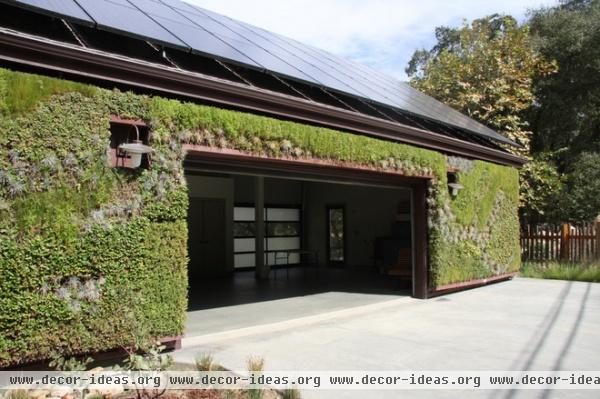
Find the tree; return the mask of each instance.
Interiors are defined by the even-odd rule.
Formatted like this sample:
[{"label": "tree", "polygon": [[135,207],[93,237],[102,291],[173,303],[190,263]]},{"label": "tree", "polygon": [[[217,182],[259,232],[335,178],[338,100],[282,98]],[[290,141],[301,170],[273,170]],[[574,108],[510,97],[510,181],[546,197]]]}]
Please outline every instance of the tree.
[{"label": "tree", "polygon": [[534,81],[537,100],[531,114],[532,126],[535,133],[532,147],[536,151],[551,152],[560,151],[559,163],[563,171],[569,169],[569,165],[583,152],[593,151],[600,152],[600,0],[573,0],[561,2],[558,7],[543,8],[532,13],[530,18],[531,30],[539,50],[546,58],[556,60],[559,68],[556,74],[538,76]]},{"label": "tree", "polygon": [[531,133],[528,129],[528,123],[524,115],[534,102],[534,94],[532,88],[533,80],[536,75],[545,75],[555,71],[555,66],[547,61],[537,52],[529,34],[529,27],[519,25],[513,17],[495,14],[484,18],[475,20],[470,24],[464,22],[462,27],[457,29],[442,27],[436,29],[437,44],[429,51],[421,49],[415,52],[406,70],[414,87],[502,133],[524,147],[520,154],[528,156]]},{"label": "tree", "polygon": [[563,208],[568,216],[567,221],[578,222],[588,222],[595,219],[600,213],[600,153],[592,153],[584,152],[578,156],[576,160],[569,166],[563,198],[560,207]]},{"label": "tree", "polygon": [[520,175],[520,207],[519,211],[521,220],[531,223],[542,222],[562,222],[563,217],[560,207],[557,207],[557,203],[563,196],[563,178],[559,173],[553,161],[546,156],[540,156],[535,159],[533,159],[523,166]]}]

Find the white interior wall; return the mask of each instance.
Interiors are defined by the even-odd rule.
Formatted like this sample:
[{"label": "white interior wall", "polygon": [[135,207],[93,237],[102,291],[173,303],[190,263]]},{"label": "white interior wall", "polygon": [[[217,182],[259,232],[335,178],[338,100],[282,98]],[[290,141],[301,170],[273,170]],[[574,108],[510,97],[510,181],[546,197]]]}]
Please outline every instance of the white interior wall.
[{"label": "white interior wall", "polygon": [[[229,177],[223,177],[191,175],[186,175],[186,179],[188,187],[189,196],[193,198],[211,198],[224,199],[226,204],[225,215],[225,224],[226,236],[225,255],[226,263],[223,267],[223,272],[226,273],[233,271],[233,218],[234,196],[234,180]],[[194,226],[190,226],[187,228],[194,228]]]},{"label": "white interior wall", "polygon": [[327,219],[326,210],[328,205],[345,206],[346,240],[346,265],[351,266],[369,266],[373,264],[374,241],[376,237],[390,236],[392,224],[395,220],[410,218],[410,191],[398,189],[313,182],[309,182],[306,188],[306,218],[305,227],[308,231],[307,244],[312,250],[318,250],[322,260],[326,261],[327,251]]},{"label": "white interior wall", "polygon": [[[301,202],[301,182],[294,180],[279,179],[269,178],[265,178],[265,204],[270,205],[274,204],[281,205],[299,205]],[[253,181],[254,177],[250,176],[238,175],[233,177],[235,184],[235,203],[252,204],[254,201]]]}]

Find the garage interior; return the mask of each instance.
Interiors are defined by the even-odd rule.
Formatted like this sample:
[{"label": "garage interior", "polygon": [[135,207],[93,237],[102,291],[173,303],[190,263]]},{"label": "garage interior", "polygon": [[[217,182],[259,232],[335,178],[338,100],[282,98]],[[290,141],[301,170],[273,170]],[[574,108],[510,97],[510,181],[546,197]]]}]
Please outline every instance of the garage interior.
[{"label": "garage interior", "polygon": [[[412,295],[413,282],[413,235],[412,188],[396,184],[368,184],[364,182],[309,178],[289,175],[270,176],[231,172],[209,168],[187,167],[186,172],[190,201],[188,216],[189,240],[189,311],[208,309],[337,291],[370,294]],[[256,222],[262,215],[264,222],[262,232]],[[268,266],[261,271],[256,268],[257,261]],[[262,212],[254,206],[263,202]],[[258,238],[264,236],[262,249]]]}]

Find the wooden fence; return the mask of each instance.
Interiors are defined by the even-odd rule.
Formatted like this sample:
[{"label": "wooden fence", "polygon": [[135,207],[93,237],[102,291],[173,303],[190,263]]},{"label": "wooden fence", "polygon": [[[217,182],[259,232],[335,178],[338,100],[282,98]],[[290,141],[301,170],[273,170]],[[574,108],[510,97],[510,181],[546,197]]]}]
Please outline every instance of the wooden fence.
[{"label": "wooden fence", "polygon": [[586,262],[600,259],[600,220],[593,223],[578,225],[572,225],[568,224],[556,225],[545,224],[541,225],[525,225],[521,227],[521,248],[522,260],[527,261],[550,261],[573,262]]}]

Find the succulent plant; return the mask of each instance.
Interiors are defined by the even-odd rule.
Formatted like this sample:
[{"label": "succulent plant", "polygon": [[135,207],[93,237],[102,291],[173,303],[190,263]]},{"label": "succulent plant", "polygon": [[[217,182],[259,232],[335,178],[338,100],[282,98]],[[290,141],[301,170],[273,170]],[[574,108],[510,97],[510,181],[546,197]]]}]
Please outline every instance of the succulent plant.
[{"label": "succulent plant", "polygon": [[63,165],[68,168],[73,167],[78,163],[77,159],[74,154],[70,153],[68,153],[63,160]]},{"label": "succulent plant", "polygon": [[57,289],[56,294],[57,297],[63,300],[67,300],[70,299],[71,295],[71,293],[70,291],[67,287],[63,286],[62,286]]},{"label": "succulent plant", "polygon": [[18,164],[20,160],[20,154],[18,150],[12,149],[8,152],[9,159],[10,161],[13,165],[14,166]]},{"label": "succulent plant", "polygon": [[71,312],[76,314],[81,312],[81,302],[75,299],[69,302],[68,303],[68,307]]},{"label": "succulent plant", "polygon": [[16,197],[24,193],[26,188],[24,183],[16,179],[8,179],[7,189],[9,196],[14,197]]},{"label": "succulent plant", "polygon": [[216,144],[220,148],[226,148],[230,145],[229,144],[228,140],[224,137],[219,137]]},{"label": "succulent plant", "polygon": [[282,140],[280,144],[280,149],[284,152],[290,152],[293,146],[292,142],[289,140],[285,139],[283,140]]}]

